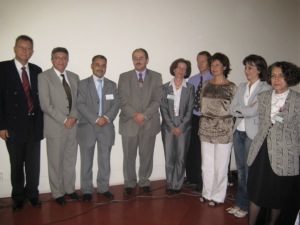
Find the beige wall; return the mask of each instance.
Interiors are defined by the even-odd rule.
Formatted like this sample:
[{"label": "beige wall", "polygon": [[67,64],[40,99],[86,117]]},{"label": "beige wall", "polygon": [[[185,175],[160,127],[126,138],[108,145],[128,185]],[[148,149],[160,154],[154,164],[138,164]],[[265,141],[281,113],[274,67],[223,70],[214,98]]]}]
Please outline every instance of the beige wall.
[{"label": "beige wall", "polygon": [[[97,54],[104,54],[108,59],[108,68],[106,76],[117,82],[119,73],[132,69],[131,54],[135,48],[142,47],[148,50],[150,57],[149,68],[162,73],[164,82],[170,81],[169,68],[172,61],[180,57],[188,59],[193,63],[193,74],[198,73],[195,61],[196,55],[200,50],[207,50],[213,53],[219,51],[225,53],[231,59],[232,71],[228,78],[237,84],[245,81],[242,62],[243,58],[252,53],[263,55],[269,64],[280,59],[300,64],[300,31],[299,0],[229,0],[225,1],[179,0],[158,0],[146,1],[142,0],[118,1],[91,0],[87,1],[65,0],[42,1],[38,0],[0,0],[0,61],[14,58],[13,50],[14,40],[19,34],[27,34],[35,40],[35,52],[31,60],[45,70],[51,67],[50,52],[54,47],[61,46],[68,48],[70,55],[70,60],[68,69],[79,74],[82,79],[91,75],[90,63],[93,56]],[[0,171],[4,179],[0,181],[0,197],[9,196],[11,191],[10,182],[10,165],[5,143],[0,140]],[[123,184],[121,136],[117,135],[111,158],[111,184]],[[165,179],[163,150],[160,133],[156,142],[152,180]],[[45,141],[42,142],[40,192],[49,192],[47,164]],[[79,181],[80,157],[78,157],[76,187],[79,188]],[[115,123],[118,132],[118,118]]]}]

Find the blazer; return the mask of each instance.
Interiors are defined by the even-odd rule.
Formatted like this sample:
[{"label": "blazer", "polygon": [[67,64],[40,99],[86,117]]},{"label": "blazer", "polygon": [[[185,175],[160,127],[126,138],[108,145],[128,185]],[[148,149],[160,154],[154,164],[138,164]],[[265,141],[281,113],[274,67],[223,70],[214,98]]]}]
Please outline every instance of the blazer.
[{"label": "blazer", "polygon": [[266,137],[267,137],[267,141],[268,153],[272,169],[277,176],[294,176],[299,174],[300,137],[300,93],[294,91],[290,89],[290,91],[288,95],[283,110],[277,114],[283,119],[281,123],[277,121],[272,125],[271,118],[270,119],[271,112],[272,90],[260,93],[258,97],[259,126],[259,130],[252,143],[250,148],[247,162],[249,166],[251,166],[257,155]]},{"label": "blazer", "polygon": [[58,77],[53,68],[52,68],[45,71],[39,75],[38,80],[38,87],[40,91],[39,97],[42,109],[44,113],[44,133],[46,137],[48,136],[53,138],[55,137],[59,137],[64,133],[65,129],[64,123],[66,118],[70,117],[79,118],[79,113],[78,113],[76,104],[77,100],[77,84],[79,80],[79,76],[76,74],[66,70],[66,72],[70,87],[72,96],[72,107],[69,113],[69,107],[67,96],[61,81]]},{"label": "blazer", "polygon": [[98,119],[99,105],[99,99],[98,95],[94,81],[93,76],[90,77],[78,82],[78,93],[77,106],[78,110],[81,115],[79,120],[78,131],[78,144],[86,146],[90,146],[94,144],[96,139],[96,134],[100,133],[103,138],[103,145],[110,146],[114,145],[115,137],[115,128],[113,123],[119,111],[119,100],[117,87],[116,83],[106,78],[104,78],[102,93],[102,109],[103,115],[108,118],[109,122],[105,127],[101,127],[96,124],[96,120]]},{"label": "blazer", "polygon": [[[0,62],[0,130],[8,130],[11,139],[20,142],[25,142],[27,139],[28,126],[29,122],[27,101],[24,89],[18,72],[13,59],[9,61]],[[34,105],[35,125],[35,141],[43,139],[43,114],[41,110],[39,99],[38,84],[38,74],[42,72],[41,68],[34,64],[28,63],[30,80],[31,92],[33,100]]]},{"label": "blazer", "polygon": [[258,131],[259,118],[258,117],[258,110],[257,95],[262,92],[265,91],[270,90],[273,88],[264,81],[260,81],[248,101],[248,105],[245,105],[244,100],[244,95],[246,91],[248,84],[248,82],[240,84],[229,107],[230,113],[232,116],[236,117],[236,119],[233,131],[234,132],[238,126],[242,119],[245,119],[245,130],[248,137],[253,140]]},{"label": "blazer", "polygon": [[[191,119],[193,114],[194,96],[195,90],[194,92],[194,87],[191,83],[186,83],[187,87],[182,86],[182,90],[180,98],[179,108],[180,112],[179,119],[180,117],[180,123],[178,127],[181,131],[183,133],[185,133],[187,129],[190,129],[192,125],[191,123]],[[163,95],[160,108],[161,113],[162,117],[162,123],[161,125],[162,129],[166,129],[169,132],[171,132],[173,128],[177,127],[174,123],[174,99],[168,99],[168,95],[172,95],[173,93],[173,87],[169,82],[163,85]]]},{"label": "blazer", "polygon": [[137,136],[140,128],[140,126],[133,121],[133,117],[135,113],[140,112],[144,113],[145,117],[145,123],[143,126],[144,131],[144,135],[154,136],[160,132],[160,120],[159,107],[161,102],[162,94],[162,78],[161,74],[151,70],[147,69],[143,87],[139,87],[139,84],[135,70],[133,70],[123,73],[120,75],[118,84],[120,101],[120,108],[121,110],[119,122],[119,133],[122,135],[132,137]]}]

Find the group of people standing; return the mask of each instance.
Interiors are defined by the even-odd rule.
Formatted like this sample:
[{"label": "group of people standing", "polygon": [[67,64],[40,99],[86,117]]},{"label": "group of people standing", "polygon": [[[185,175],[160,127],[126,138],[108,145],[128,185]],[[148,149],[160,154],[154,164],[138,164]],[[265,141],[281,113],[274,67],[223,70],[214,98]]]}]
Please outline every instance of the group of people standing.
[{"label": "group of people standing", "polygon": [[[227,212],[243,219],[249,213],[249,223],[254,225],[261,207],[268,207],[272,209],[270,224],[275,224],[281,210],[285,208],[292,196],[296,198],[299,187],[300,103],[300,94],[288,88],[300,82],[299,67],[287,62],[278,62],[271,65],[268,70],[266,61],[260,56],[250,55],[243,60],[247,82],[242,84],[237,88],[235,84],[227,79],[231,70],[229,58],[220,52],[211,56],[209,52],[203,51],[197,55],[197,64],[200,72],[190,78],[191,70],[191,62],[182,58],[177,59],[170,65],[170,74],[175,77],[163,85],[161,74],[146,68],[150,57],[145,49],[140,48],[133,51],[132,58],[134,69],[120,75],[118,85],[104,76],[107,68],[107,58],[101,54],[93,57],[91,67],[93,74],[80,82],[79,75],[66,70],[70,56],[66,48],[59,47],[52,50],[51,59],[53,67],[43,72],[40,67],[28,62],[33,53],[33,39],[23,34],[16,39],[14,50],[16,59],[0,63],[0,137],[5,140],[10,157],[13,207],[15,211],[21,210],[26,199],[34,207],[41,207],[38,190],[40,163],[40,141],[46,136],[49,178],[52,195],[58,204],[66,205],[66,197],[87,202],[91,201],[94,190],[92,173],[94,152],[96,144],[98,152],[97,192],[108,198],[115,197],[109,190],[110,164],[110,153],[115,140],[114,121],[120,109],[119,132],[122,137],[123,155],[124,195],[131,195],[137,185],[146,193],[151,193],[150,177],[153,169],[153,158],[156,136],[160,131],[165,152],[166,190],[169,194],[179,194],[185,184],[196,183],[196,191],[203,193],[199,201],[213,207],[225,201],[227,186],[227,173],[233,144],[238,174],[238,187],[235,205]],[[75,190],[75,170],[78,143],[80,147],[81,165],[81,197]],[[137,152],[139,153],[140,165],[137,178],[136,165]],[[160,112],[162,119],[160,124]]]}]

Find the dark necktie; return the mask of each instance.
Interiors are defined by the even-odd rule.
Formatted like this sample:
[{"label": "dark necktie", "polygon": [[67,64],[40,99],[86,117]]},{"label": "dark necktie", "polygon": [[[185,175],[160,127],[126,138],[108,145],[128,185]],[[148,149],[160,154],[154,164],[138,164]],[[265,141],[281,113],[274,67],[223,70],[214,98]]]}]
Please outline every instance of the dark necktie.
[{"label": "dark necktie", "polygon": [[139,77],[138,82],[139,80],[139,86],[142,87],[143,85],[143,80],[142,73],[139,73]]},{"label": "dark necktie", "polygon": [[194,109],[195,111],[199,111],[200,109],[200,95],[203,82],[203,78],[201,74],[200,76],[200,82],[199,82],[197,90],[195,94],[194,105]]},{"label": "dark necktie", "polygon": [[28,114],[32,114],[34,110],[33,110],[34,108],[33,101],[31,93],[30,86],[27,73],[25,67],[22,67],[22,82],[24,90],[26,95],[28,107]]},{"label": "dark necktie", "polygon": [[72,100],[71,91],[70,87],[66,81],[64,74],[61,74],[62,79],[62,83],[66,93],[69,104],[69,112],[71,111],[72,105]]}]

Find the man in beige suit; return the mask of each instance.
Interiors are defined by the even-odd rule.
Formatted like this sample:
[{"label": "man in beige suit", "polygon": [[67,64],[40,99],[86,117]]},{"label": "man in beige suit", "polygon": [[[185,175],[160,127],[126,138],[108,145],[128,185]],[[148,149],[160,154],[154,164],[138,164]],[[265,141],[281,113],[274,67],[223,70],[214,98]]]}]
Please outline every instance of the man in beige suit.
[{"label": "man in beige suit", "polygon": [[151,175],[153,167],[153,158],[155,139],[160,130],[160,115],[158,110],[159,108],[162,96],[162,75],[146,68],[149,60],[147,51],[140,48],[132,52],[132,58],[135,69],[124,73],[120,75],[118,84],[120,100],[120,106],[121,110],[119,122],[119,132],[122,136],[123,154],[124,154],[123,165],[123,171],[125,183],[124,195],[130,195],[137,182],[136,168],[135,170],[137,149],[139,149],[140,166],[138,174],[139,178],[139,185],[145,193],[150,193],[151,191],[149,178]]},{"label": "man in beige suit", "polygon": [[66,193],[71,199],[79,200],[80,196],[75,191],[75,180],[76,176],[75,172],[75,168],[77,156],[77,143],[76,139],[78,112],[76,107],[77,93],[77,84],[79,80],[79,76],[69,71],[64,70],[68,66],[69,55],[67,49],[60,47],[53,49],[51,57],[53,67],[40,74],[38,78],[39,97],[42,110],[44,113],[44,133],[46,138],[48,162],[49,179],[52,196],[56,199],[56,203],[62,205],[66,205],[65,196]]}]

